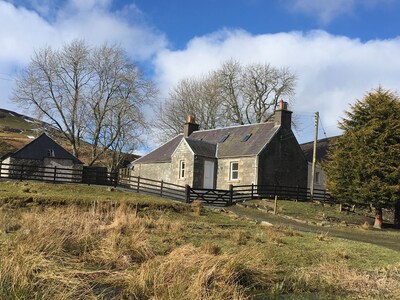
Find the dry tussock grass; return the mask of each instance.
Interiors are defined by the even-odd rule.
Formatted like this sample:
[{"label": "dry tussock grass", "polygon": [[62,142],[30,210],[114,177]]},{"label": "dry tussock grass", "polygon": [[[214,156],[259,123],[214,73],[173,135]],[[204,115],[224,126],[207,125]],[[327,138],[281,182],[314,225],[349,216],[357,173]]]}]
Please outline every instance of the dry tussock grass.
[{"label": "dry tussock grass", "polygon": [[[329,260],[317,266],[300,268],[293,273],[287,272],[283,281],[278,267],[261,253],[242,246],[251,242],[257,238],[242,228],[229,233],[230,242],[240,246],[230,253],[213,242],[206,242],[199,247],[189,244],[171,247],[165,255],[157,254],[152,238],[167,235],[178,237],[188,233],[187,222],[165,218],[139,217],[125,204],[116,205],[109,202],[83,208],[76,206],[53,207],[12,210],[0,209],[0,298],[13,299],[182,299],[248,299],[258,292],[265,296],[275,293],[310,292],[320,291],[337,295],[357,295],[364,297],[400,298],[400,265],[375,272],[361,272],[342,264],[348,254],[339,252]],[[292,230],[282,227],[268,228],[261,232],[260,241],[281,244],[283,237],[290,237],[296,234]],[[322,240],[326,240],[328,236],[322,235]]]},{"label": "dry tussock grass", "polygon": [[400,299],[400,268],[394,268],[390,271],[386,270],[383,272],[364,272],[353,269],[343,264],[333,262],[323,262],[317,266],[312,268],[303,268],[298,270],[294,275],[293,279],[295,290],[304,290],[308,291],[325,289],[327,292],[345,295],[352,295],[353,299],[379,298],[380,299]]},{"label": "dry tussock grass", "polygon": [[203,206],[203,202],[201,200],[197,199],[195,200],[191,203],[191,205],[192,209],[195,215],[200,216],[202,214]]},{"label": "dry tussock grass", "polygon": [[[17,217],[13,216],[13,222],[21,228],[2,242],[0,252],[0,291],[14,298],[17,294],[30,295],[46,295],[46,299],[57,298],[67,299],[95,297],[92,279],[82,276],[88,272],[76,271],[83,268],[83,264],[104,269],[109,272],[114,269],[130,267],[135,264],[143,262],[154,257],[154,252],[146,238],[144,222],[130,214],[124,204],[113,210],[103,207],[87,210],[83,210],[75,205],[61,208],[52,207],[23,212]],[[13,212],[9,211],[3,215],[2,220],[6,220]]]},{"label": "dry tussock grass", "polygon": [[240,229],[237,229],[233,231],[230,237],[231,241],[235,243],[237,245],[246,245],[250,237],[248,232]]},{"label": "dry tussock grass", "polygon": [[124,289],[136,295],[137,299],[243,299],[247,299],[250,290],[265,290],[269,289],[276,276],[274,266],[263,264],[256,258],[258,254],[243,252],[234,255],[230,254],[216,255],[210,254],[199,248],[189,245],[185,245],[174,250],[167,256],[158,257],[143,264],[137,272],[130,272],[130,276],[116,277],[112,280],[119,283],[123,281]]},{"label": "dry tussock grass", "polygon": [[267,229],[266,227],[267,238],[268,242],[274,244],[278,245],[282,245],[284,244],[283,237],[285,234],[281,232],[283,231],[278,230],[278,228],[268,227]]}]

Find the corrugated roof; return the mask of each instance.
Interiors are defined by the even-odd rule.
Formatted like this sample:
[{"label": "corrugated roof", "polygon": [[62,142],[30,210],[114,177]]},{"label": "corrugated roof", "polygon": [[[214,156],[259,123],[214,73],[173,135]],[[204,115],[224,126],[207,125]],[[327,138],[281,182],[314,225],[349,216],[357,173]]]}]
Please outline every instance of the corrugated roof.
[{"label": "corrugated roof", "polygon": [[81,161],[66,150],[56,142],[44,133],[34,140],[17,151],[11,154],[10,157],[14,158],[34,160],[42,160],[47,157],[49,157],[49,150],[51,150],[54,158],[65,159],[70,159],[76,164],[83,164]]},{"label": "corrugated roof", "polygon": [[[274,135],[278,131],[280,127],[274,125],[274,122],[262,123],[229,127],[217,129],[198,131],[192,133],[186,140],[193,151],[197,155],[208,157],[212,157],[223,158],[228,157],[251,156],[257,155],[266,145]],[[133,162],[133,164],[142,163],[169,162],[172,154],[184,136],[180,134],[165,144],[146,155]],[[244,139],[247,135],[249,139]]]},{"label": "corrugated roof", "polygon": [[[319,163],[327,157],[327,152],[330,144],[334,143],[332,142],[338,137],[336,136],[334,137],[327,138],[319,140],[318,140],[317,144],[316,153],[316,159]],[[313,142],[307,142],[309,143],[304,143],[300,145],[301,148],[307,161],[312,162],[313,154]]]}]

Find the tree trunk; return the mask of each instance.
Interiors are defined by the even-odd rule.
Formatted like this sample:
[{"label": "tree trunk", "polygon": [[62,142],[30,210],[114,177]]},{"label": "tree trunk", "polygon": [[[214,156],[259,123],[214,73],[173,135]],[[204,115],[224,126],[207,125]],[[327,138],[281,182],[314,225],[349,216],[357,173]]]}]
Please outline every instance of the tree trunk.
[{"label": "tree trunk", "polygon": [[375,217],[374,228],[378,229],[382,229],[383,218],[382,217],[382,208],[375,208]]},{"label": "tree trunk", "polygon": [[400,228],[400,200],[396,202],[394,206],[394,222],[393,222],[395,227],[398,228]]}]

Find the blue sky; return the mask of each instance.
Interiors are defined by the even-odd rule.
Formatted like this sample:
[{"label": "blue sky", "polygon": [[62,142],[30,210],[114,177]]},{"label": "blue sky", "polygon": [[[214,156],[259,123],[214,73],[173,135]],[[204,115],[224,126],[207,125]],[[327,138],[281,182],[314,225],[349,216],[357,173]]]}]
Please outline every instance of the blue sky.
[{"label": "blue sky", "polygon": [[[201,36],[222,28],[242,29],[254,34],[275,33],[293,31],[309,31],[315,29],[322,29],[334,34],[343,35],[364,40],[392,38],[397,36],[400,23],[398,16],[400,6],[398,1],[370,1],[366,0],[358,1],[347,0],[343,1],[327,0],[302,1],[282,0],[243,0],[221,1],[217,0],[187,1],[178,0],[168,1],[153,1],[139,0],[134,2],[144,12],[149,23],[165,32],[173,47],[180,48],[185,47],[186,43],[195,36]],[[126,2],[121,0],[120,5]]]},{"label": "blue sky", "polygon": [[[233,58],[243,63],[266,62],[277,67],[287,67],[298,76],[296,94],[291,101],[291,108],[300,121],[296,134],[302,142],[312,139],[313,112],[320,111],[322,124],[328,136],[339,134],[337,123],[351,104],[379,85],[400,92],[400,40],[399,36],[400,22],[400,1],[394,0],[206,0],[199,1],[186,0],[113,0],[66,0],[62,1],[42,0],[0,0],[0,107],[24,112],[8,100],[11,93],[16,72],[28,64],[34,50],[49,45],[56,48],[76,38],[84,39],[95,46],[106,41],[119,43],[157,85],[160,91],[160,102],[168,96],[168,92],[180,79],[191,76],[199,76],[216,68],[224,61]],[[148,118],[154,117],[149,109]]]}]

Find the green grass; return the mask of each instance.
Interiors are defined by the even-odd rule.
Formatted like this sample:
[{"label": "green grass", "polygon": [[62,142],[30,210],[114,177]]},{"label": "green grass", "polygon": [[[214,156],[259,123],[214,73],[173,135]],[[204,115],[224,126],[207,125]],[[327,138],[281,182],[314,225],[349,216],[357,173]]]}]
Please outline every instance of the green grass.
[{"label": "green grass", "polygon": [[[212,210],[193,205],[188,205],[145,195],[116,190],[111,191],[106,187],[65,184],[50,184],[34,182],[0,182],[0,298],[12,299],[166,299],[358,299],[362,297],[373,299],[400,297],[400,252],[373,245],[334,238],[325,234],[300,232],[284,226],[263,226],[223,210]],[[287,213],[292,208],[282,206]]]},{"label": "green grass", "polygon": [[103,186],[93,186],[74,184],[53,184],[41,182],[26,181],[22,182],[16,181],[4,181],[0,183],[0,204],[14,207],[23,206],[30,206],[39,204],[58,205],[70,204],[91,205],[96,201],[106,202],[110,203],[125,202],[132,204],[160,207],[166,206],[171,207],[183,207],[180,203],[174,202],[160,198],[142,194],[137,194]]},{"label": "green grass", "polygon": [[40,125],[32,123],[33,122],[28,122],[22,117],[17,116],[15,115],[13,116],[6,112],[0,111],[0,129],[3,130],[7,128],[22,130],[31,130],[38,127]]},{"label": "green grass", "polygon": [[[361,210],[357,208],[355,212],[347,212],[349,211],[340,212],[339,205],[333,205],[308,202],[299,202],[284,200],[278,200],[278,214],[284,215],[290,217],[305,221],[313,222],[315,223],[323,221],[330,221],[333,225],[344,221],[348,224],[361,225],[366,221],[371,222],[373,219],[373,212],[366,209]],[[245,202],[248,205],[256,205],[262,208],[266,208],[270,211],[273,211],[274,200],[253,200]]]}]

